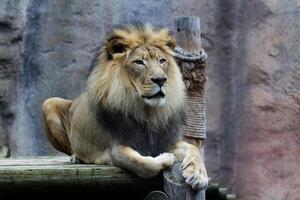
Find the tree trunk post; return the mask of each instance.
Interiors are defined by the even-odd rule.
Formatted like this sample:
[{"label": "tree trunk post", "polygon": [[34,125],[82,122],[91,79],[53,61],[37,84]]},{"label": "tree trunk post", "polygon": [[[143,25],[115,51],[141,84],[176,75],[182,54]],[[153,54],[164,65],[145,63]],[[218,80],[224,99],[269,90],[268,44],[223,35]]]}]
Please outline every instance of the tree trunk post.
[{"label": "tree trunk post", "polygon": [[[203,64],[198,62],[196,63],[180,61],[179,59],[178,64],[181,69],[186,86],[187,90],[187,124],[184,128],[185,133],[185,137],[187,141],[199,147],[202,147],[203,140],[206,138],[205,119],[205,80],[206,82],[205,73],[205,68]],[[176,35],[176,41],[178,46],[192,53],[199,53],[201,50],[201,40],[200,17],[180,17],[175,19]]]},{"label": "tree trunk post", "polygon": [[[206,82],[205,73],[205,67],[203,63],[199,62],[189,62],[178,60],[178,63],[183,75],[187,90],[187,123],[184,129],[184,139],[188,142],[198,147],[204,161],[204,155],[203,144],[206,137],[205,120],[205,80]],[[176,39],[177,45],[187,51],[194,53],[199,53],[201,50],[201,40],[200,17],[179,17],[174,20],[175,25]],[[195,192],[186,184],[179,169],[180,163],[175,163],[171,170],[164,172],[164,188],[170,199],[171,200],[177,200],[181,199],[192,200],[205,200],[205,191],[201,191]]]}]

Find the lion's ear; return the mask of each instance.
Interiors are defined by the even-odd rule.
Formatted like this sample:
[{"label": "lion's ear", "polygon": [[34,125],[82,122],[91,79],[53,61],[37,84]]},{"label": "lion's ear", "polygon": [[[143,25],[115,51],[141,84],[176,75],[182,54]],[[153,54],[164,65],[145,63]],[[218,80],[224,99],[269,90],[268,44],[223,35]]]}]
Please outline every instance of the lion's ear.
[{"label": "lion's ear", "polygon": [[125,43],[121,41],[123,40],[119,37],[112,37],[108,39],[107,42],[106,48],[108,53],[111,57],[115,54],[117,53],[121,53],[125,52],[128,47]]},{"label": "lion's ear", "polygon": [[174,37],[175,36],[170,36],[168,41],[167,42],[167,46],[171,48],[172,49],[174,49],[176,45],[176,41]]}]

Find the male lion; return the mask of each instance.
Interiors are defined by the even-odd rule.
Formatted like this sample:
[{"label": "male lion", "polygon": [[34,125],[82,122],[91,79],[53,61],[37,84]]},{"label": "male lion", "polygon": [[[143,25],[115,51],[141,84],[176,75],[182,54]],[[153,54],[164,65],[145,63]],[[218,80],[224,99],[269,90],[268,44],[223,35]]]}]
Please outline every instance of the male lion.
[{"label": "male lion", "polygon": [[155,30],[149,26],[139,27],[129,26],[123,29],[116,29],[109,38],[97,57],[97,63],[89,78],[86,91],[73,101],[59,98],[49,98],[43,104],[43,112],[47,137],[56,149],[84,163],[109,164],[123,168],[141,177],[147,178],[155,176],[162,170],[171,166],[175,159],[182,162],[183,175],[187,183],[191,185],[193,189],[202,189],[206,187],[208,181],[205,166],[198,149],[194,146],[183,141],[182,137],[185,107],[185,88],[179,68],[174,59],[173,49],[176,42],[167,29]]}]

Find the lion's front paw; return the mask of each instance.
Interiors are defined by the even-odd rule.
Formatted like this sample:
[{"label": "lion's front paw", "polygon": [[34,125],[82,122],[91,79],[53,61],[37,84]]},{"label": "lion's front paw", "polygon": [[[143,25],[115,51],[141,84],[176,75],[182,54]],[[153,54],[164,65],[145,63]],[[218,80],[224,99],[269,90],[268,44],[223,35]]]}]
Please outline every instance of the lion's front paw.
[{"label": "lion's front paw", "polygon": [[186,179],[186,183],[190,185],[191,186],[193,190],[199,190],[206,189],[208,185],[208,179],[205,167],[203,162],[196,156],[186,156],[186,157],[182,162],[181,168],[183,177]]},{"label": "lion's front paw", "polygon": [[171,167],[174,163],[176,159],[174,155],[171,153],[165,153],[161,154],[155,158],[161,165],[163,169]]},{"label": "lion's front paw", "polygon": [[155,176],[159,173],[164,169],[172,166],[175,160],[175,156],[171,153],[164,153],[154,158],[152,157],[148,157],[146,158],[148,162],[147,162],[148,164],[139,171],[138,172],[138,176],[145,178],[150,178]]}]

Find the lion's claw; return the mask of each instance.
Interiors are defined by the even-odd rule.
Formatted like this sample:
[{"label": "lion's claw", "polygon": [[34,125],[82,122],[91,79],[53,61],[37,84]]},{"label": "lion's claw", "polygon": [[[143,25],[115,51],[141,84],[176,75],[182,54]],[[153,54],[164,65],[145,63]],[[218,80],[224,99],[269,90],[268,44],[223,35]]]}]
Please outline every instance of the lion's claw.
[{"label": "lion's claw", "polygon": [[190,185],[191,186],[193,190],[199,190],[206,189],[208,184],[208,179],[206,175],[207,174],[202,174],[198,171],[195,171],[190,174],[184,173],[184,178],[186,178],[186,183]]}]

